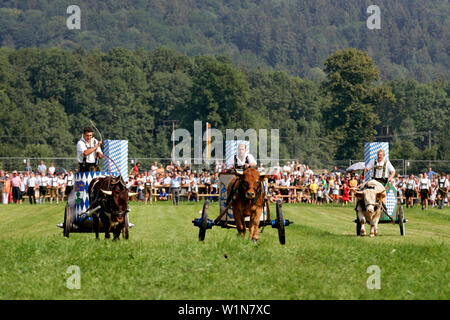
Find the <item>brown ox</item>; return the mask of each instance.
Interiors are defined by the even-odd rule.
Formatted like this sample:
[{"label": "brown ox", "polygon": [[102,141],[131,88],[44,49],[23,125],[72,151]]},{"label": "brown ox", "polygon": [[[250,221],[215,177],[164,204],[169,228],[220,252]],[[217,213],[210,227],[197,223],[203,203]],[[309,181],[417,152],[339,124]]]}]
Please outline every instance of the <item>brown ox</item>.
[{"label": "brown ox", "polygon": [[126,239],[129,236],[125,234],[125,224],[128,223],[126,219],[129,211],[128,204],[128,198],[137,194],[135,193],[129,193],[122,178],[109,177],[97,177],[92,180],[88,188],[90,207],[87,211],[93,218],[93,224],[97,239],[98,239],[99,229],[99,220],[101,220],[105,233],[105,238],[110,238],[110,232],[112,232],[114,236],[113,240],[118,240],[122,231]]},{"label": "brown ox", "polygon": [[231,203],[236,226],[239,234],[244,237],[246,232],[245,217],[250,216],[249,228],[250,238],[256,243],[258,240],[260,218],[263,210],[264,196],[264,188],[263,184],[264,176],[260,175],[257,169],[253,168],[247,168],[242,174],[238,174],[230,183],[227,191],[228,195],[232,197]]},{"label": "brown ox", "polygon": [[386,196],[386,191],[384,186],[379,182],[375,180],[371,180],[362,185],[361,190],[354,192],[358,200],[356,208],[358,219],[361,224],[361,237],[366,235],[365,224],[367,221],[370,225],[370,237],[378,236],[378,223],[383,209],[382,206],[385,200]]}]

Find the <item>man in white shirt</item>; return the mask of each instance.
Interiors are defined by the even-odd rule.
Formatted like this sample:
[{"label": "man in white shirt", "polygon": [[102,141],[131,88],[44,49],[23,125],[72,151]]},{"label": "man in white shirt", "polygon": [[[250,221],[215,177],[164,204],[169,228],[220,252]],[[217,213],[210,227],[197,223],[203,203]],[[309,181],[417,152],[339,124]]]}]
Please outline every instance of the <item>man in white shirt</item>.
[{"label": "man in white shirt", "polygon": [[37,182],[39,187],[39,203],[42,204],[42,203],[45,204],[45,198],[47,194],[47,188],[49,185],[49,181],[48,177],[44,175],[44,172],[41,172],[41,175],[37,178]]},{"label": "man in white shirt", "polygon": [[144,187],[145,193],[144,200],[146,205],[149,199],[150,200],[150,204],[152,204],[152,189],[154,182],[154,178],[149,170],[145,174],[144,179],[145,189]]},{"label": "man in white shirt", "polygon": [[257,164],[255,158],[251,154],[247,152],[245,143],[238,144],[238,148],[237,155],[234,156],[234,162],[231,167],[231,168],[238,169],[246,169],[250,167],[256,167]]},{"label": "man in white shirt", "polygon": [[66,189],[65,190],[65,195],[68,196],[71,192],[73,190],[74,182],[74,175],[72,171],[69,171],[68,175],[65,178]]},{"label": "man in white shirt", "polygon": [[428,202],[429,190],[431,186],[431,185],[430,181],[426,172],[422,175],[421,173],[419,176],[419,186],[421,198],[421,202],[422,210],[424,210],[424,202],[425,204],[426,210],[428,210]]},{"label": "man in white shirt", "polygon": [[410,174],[410,175],[406,181],[405,183],[406,187],[405,191],[406,203],[406,207],[410,206],[411,208],[414,206],[414,202],[415,192],[417,188],[417,184],[413,174]]},{"label": "man in white shirt", "polygon": [[304,173],[307,178],[309,178],[309,177],[314,175],[313,171],[310,169],[309,165],[306,165],[306,171],[305,169]]},{"label": "man in white shirt", "polygon": [[30,176],[27,180],[27,194],[29,197],[30,204],[36,204],[35,191],[37,184],[37,179],[35,176],[34,172],[32,172],[31,171]]},{"label": "man in white shirt", "polygon": [[83,135],[81,139],[77,142],[77,158],[79,165],[79,172],[98,171],[97,158],[103,158],[103,154],[100,147],[102,143],[101,141],[97,141],[93,136],[93,129],[89,127],[85,127],[83,131]]},{"label": "man in white shirt", "polygon": [[377,158],[370,162],[364,171],[366,172],[372,169],[372,179],[376,180],[384,185],[388,183],[392,182],[395,175],[395,169],[392,165],[389,160],[385,159],[385,151],[382,149],[380,149],[377,154]]},{"label": "man in white shirt", "polygon": [[449,191],[449,181],[446,176],[445,172],[442,172],[440,176],[437,180],[437,188],[438,186],[437,192],[439,207],[439,209],[442,209],[444,204],[444,200],[447,196]]}]

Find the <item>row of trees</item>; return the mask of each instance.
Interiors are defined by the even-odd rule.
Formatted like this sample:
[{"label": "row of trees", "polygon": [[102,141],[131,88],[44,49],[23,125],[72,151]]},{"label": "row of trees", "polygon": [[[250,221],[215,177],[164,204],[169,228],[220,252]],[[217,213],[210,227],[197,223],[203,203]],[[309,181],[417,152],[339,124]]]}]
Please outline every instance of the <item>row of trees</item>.
[{"label": "row of trees", "polygon": [[[289,74],[311,79],[323,79],[322,64],[329,55],[340,49],[352,47],[369,52],[376,62],[383,79],[413,78],[422,83],[441,78],[448,79],[450,70],[449,45],[450,26],[448,0],[421,0],[401,1],[379,0],[375,2],[367,0],[316,0],[312,1],[300,0],[281,1],[267,0],[167,0],[133,1],[119,0],[97,1],[79,0],[75,2],[81,8],[81,30],[69,30],[66,26],[67,8],[71,3],[65,0],[11,0],[2,2],[0,10],[0,45],[13,48],[36,47],[42,48],[57,46],[71,50],[79,46],[91,50],[96,48],[105,52],[118,45],[131,49],[142,48],[151,51],[162,45],[191,56],[210,54],[227,54],[236,65],[244,65],[253,69],[258,66],[275,70],[287,70]],[[372,3],[380,7],[381,30],[369,30],[365,24],[370,15],[366,10]]]},{"label": "row of trees", "polygon": [[[172,127],[169,120],[179,120],[178,126],[193,131],[194,120],[201,120],[224,132],[228,128],[280,129],[280,158],[296,158],[303,162],[312,163],[334,159],[363,159],[363,143],[376,140],[379,135],[390,135],[377,140],[391,141],[391,158],[449,159],[449,131],[450,81],[440,80],[422,84],[410,79],[399,79],[382,83],[378,69],[367,53],[354,49],[339,51],[327,58],[324,64],[325,81],[315,82],[290,75],[282,71],[251,70],[235,67],[227,56],[201,56],[191,57],[166,48],[159,48],[153,51],[131,50],[118,47],[104,53],[98,50],[86,51],[80,48],[73,51],[65,51],[59,48],[41,49],[0,49],[0,156],[53,157],[75,156],[75,142],[81,137],[81,129],[93,120],[106,139],[128,139],[130,157],[170,157]],[[431,130],[431,149],[426,133]]]}]

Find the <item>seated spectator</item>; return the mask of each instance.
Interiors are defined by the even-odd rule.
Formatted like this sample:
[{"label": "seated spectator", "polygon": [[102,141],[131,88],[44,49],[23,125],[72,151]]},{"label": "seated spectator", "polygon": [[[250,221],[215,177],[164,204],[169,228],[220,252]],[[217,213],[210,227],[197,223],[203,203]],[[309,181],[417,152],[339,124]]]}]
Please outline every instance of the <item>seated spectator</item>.
[{"label": "seated spectator", "polygon": [[168,200],[168,196],[165,188],[162,188],[162,189],[159,195],[158,199],[162,201],[166,201]]},{"label": "seated spectator", "polygon": [[194,201],[199,201],[199,197],[198,186],[196,182],[195,181],[191,181],[188,188],[188,201],[191,201],[191,198],[193,198],[196,200]]},{"label": "seated spectator", "polygon": [[166,172],[168,172],[170,174],[174,172],[175,170],[175,166],[174,166],[172,161],[170,161],[170,162],[166,167]]}]

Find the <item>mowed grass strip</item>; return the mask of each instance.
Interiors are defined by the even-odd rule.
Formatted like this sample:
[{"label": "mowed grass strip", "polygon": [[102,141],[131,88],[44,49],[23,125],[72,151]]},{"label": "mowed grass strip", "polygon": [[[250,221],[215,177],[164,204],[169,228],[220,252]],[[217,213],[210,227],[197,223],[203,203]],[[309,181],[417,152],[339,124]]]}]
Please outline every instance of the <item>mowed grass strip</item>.
[{"label": "mowed grass strip", "polygon": [[[386,224],[379,225],[380,235],[374,239],[356,237],[355,214],[352,206],[283,204],[284,217],[296,222],[286,228],[286,246],[279,245],[277,230],[268,226],[260,236],[260,241],[256,246],[250,241],[236,236],[236,230],[217,227],[207,231],[205,242],[198,241],[198,230],[190,222],[201,214],[202,203],[181,203],[177,208],[168,202],[148,205],[132,202],[130,219],[136,226],[130,230],[130,240],[113,241],[104,239],[104,234],[98,242],[93,234],[72,234],[66,239],[56,224],[63,221],[64,204],[28,205],[0,205],[0,299],[273,299],[450,299],[450,286],[449,271],[450,209],[423,211],[419,209],[406,209],[406,237],[401,237],[398,225]],[[373,265],[380,266],[380,289],[369,290],[366,284],[371,275],[366,269]],[[80,268],[80,289],[70,289],[65,285],[72,274],[66,272],[72,264]],[[219,213],[218,203],[212,203],[208,217],[213,220]],[[276,207],[272,205],[272,216]]]}]

